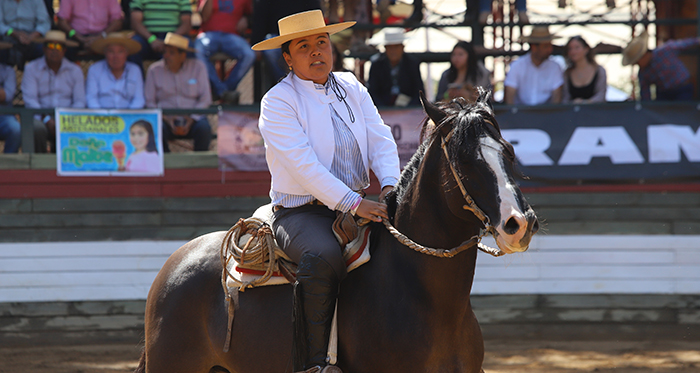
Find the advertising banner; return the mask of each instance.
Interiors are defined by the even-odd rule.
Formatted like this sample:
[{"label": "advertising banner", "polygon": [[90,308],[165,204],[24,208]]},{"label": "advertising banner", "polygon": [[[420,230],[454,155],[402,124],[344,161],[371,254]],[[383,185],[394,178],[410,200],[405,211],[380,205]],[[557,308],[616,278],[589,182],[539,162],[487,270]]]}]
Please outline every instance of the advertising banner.
[{"label": "advertising banner", "polygon": [[63,176],[162,176],[164,171],[163,162],[161,116],[161,110],[94,110],[72,109],[56,109],[57,174]]}]

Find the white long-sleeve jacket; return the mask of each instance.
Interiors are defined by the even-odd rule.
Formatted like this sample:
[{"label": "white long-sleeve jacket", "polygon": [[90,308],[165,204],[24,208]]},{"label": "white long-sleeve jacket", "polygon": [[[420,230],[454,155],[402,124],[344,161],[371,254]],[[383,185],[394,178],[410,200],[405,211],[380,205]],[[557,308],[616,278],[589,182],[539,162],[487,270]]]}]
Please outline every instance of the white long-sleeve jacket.
[{"label": "white long-sleeve jacket", "polygon": [[267,92],[262,101],[259,128],[265,142],[266,158],[272,177],[271,189],[278,192],[297,195],[312,195],[327,206],[335,207],[351,189],[330,173],[335,146],[329,102],[349,127],[357,140],[367,172],[371,169],[380,181],[383,187],[399,179],[400,169],[397,148],[389,127],[385,125],[365,87],[350,73],[334,73],[338,82],[347,92],[347,101],[356,119],[353,123],[346,107],[334,94],[325,95],[324,90],[317,90],[312,81],[303,80],[291,73]]}]

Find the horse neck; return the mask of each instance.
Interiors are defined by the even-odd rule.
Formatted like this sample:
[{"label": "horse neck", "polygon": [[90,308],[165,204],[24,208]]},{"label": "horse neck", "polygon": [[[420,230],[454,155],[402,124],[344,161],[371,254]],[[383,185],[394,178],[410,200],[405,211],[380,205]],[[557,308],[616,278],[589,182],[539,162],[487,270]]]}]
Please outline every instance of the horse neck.
[{"label": "horse neck", "polygon": [[[480,225],[468,223],[454,215],[449,209],[444,195],[445,191],[444,176],[443,154],[439,144],[433,144],[426,152],[418,171],[403,196],[401,203],[397,208],[394,221],[396,228],[417,243],[427,247],[452,249],[479,232]],[[400,252],[411,258],[405,261],[412,264],[417,272],[422,274],[420,286],[426,286],[428,292],[437,296],[444,295],[446,302],[455,303],[455,297],[465,296],[467,301],[473,280],[476,257],[475,249],[470,249],[451,258],[436,258],[423,254],[416,255],[410,248],[402,247]],[[451,294],[444,294],[447,290]]]}]

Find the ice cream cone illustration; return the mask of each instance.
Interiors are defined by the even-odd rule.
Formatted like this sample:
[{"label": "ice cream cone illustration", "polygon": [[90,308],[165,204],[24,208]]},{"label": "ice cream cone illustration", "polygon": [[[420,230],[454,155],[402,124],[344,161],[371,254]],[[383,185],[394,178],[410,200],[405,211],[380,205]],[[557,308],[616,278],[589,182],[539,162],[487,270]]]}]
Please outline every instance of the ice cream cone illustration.
[{"label": "ice cream cone illustration", "polygon": [[112,143],[112,151],[113,155],[117,162],[118,166],[118,170],[123,170],[124,168],[124,161],[126,156],[125,151],[125,146],[124,142],[120,140],[117,140]]}]

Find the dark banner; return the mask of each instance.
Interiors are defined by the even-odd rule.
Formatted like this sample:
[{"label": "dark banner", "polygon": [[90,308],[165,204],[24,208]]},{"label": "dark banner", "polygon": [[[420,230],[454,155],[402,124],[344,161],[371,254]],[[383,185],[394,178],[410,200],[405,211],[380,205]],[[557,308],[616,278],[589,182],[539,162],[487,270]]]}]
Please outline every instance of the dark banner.
[{"label": "dark banner", "polygon": [[[525,184],[619,183],[699,181],[700,175],[700,104],[659,104],[609,103],[594,105],[568,105],[541,107],[496,107],[496,118],[500,124],[504,138],[513,143],[521,172],[531,180]],[[258,112],[226,112],[219,115],[218,132],[218,146],[221,167],[225,169],[241,171],[266,171],[263,141],[257,128]],[[420,108],[403,109],[381,109],[380,112],[386,124],[391,127],[398,146],[402,165],[407,162],[418,146],[419,125],[424,116]]]},{"label": "dark banner", "polygon": [[498,108],[496,117],[501,126],[504,138],[513,144],[521,171],[535,183],[542,184],[609,182],[645,182],[696,181],[700,179],[700,107],[695,104],[669,105],[624,103],[620,104],[565,106],[552,106],[545,108]]}]

